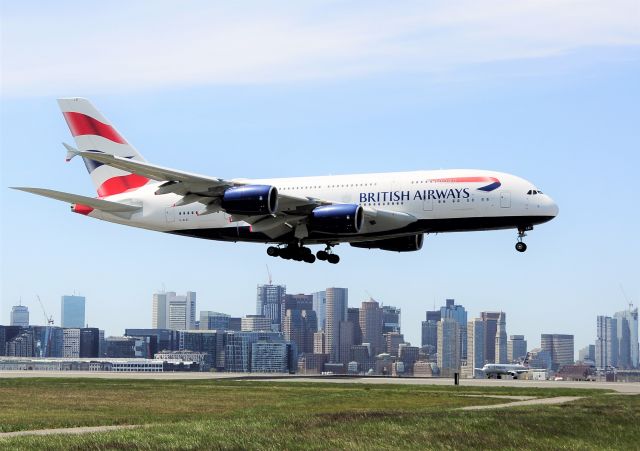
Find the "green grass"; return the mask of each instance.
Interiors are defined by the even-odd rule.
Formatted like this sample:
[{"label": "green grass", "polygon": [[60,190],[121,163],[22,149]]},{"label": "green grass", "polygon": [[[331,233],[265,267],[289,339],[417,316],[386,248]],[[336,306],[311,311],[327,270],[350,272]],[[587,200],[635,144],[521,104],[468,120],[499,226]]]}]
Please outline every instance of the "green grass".
[{"label": "green grass", "polygon": [[[489,387],[485,388],[444,386],[333,384],[214,380],[198,381],[75,379],[44,379],[0,379],[0,431],[8,431],[83,426],[133,424],[146,426],[137,429],[71,436],[32,436],[0,439],[0,449],[113,449],[132,448],[213,449],[396,449],[400,448],[465,449],[493,448],[506,449],[637,449],[640,445],[640,396],[618,396],[595,390]],[[461,411],[456,408],[471,405],[505,403],[503,399],[460,396],[469,394],[498,394],[539,396],[585,396],[581,400],[564,405],[514,408],[479,411]]]}]

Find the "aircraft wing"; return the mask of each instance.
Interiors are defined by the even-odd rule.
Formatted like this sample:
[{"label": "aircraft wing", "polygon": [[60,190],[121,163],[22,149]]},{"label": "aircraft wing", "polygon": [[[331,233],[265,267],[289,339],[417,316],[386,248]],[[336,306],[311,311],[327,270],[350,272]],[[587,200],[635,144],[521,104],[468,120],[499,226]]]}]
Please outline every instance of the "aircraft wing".
[{"label": "aircraft wing", "polygon": [[[227,188],[245,185],[252,182],[228,180],[200,175],[159,166],[99,152],[87,151],[80,152],[72,149],[70,153],[103,163],[113,167],[158,181],[163,182],[156,191],[156,194],[174,193],[183,197],[174,205],[178,206],[198,202],[207,206],[202,215],[223,210],[219,201]],[[274,215],[249,216],[245,215],[232,215],[232,221],[243,221],[252,225],[252,231],[262,232],[271,238],[276,238],[296,229],[306,221],[309,214],[318,206],[335,204],[336,202],[315,198],[278,193],[279,212]],[[365,222],[379,230],[391,230],[403,227],[416,221],[415,217],[406,213],[370,208],[364,208]],[[306,233],[303,226],[300,230],[301,235]]]},{"label": "aircraft wing", "polygon": [[85,205],[103,211],[113,213],[131,213],[135,211],[140,210],[141,206],[130,205],[122,203],[109,201],[68,193],[48,189],[25,187],[11,187],[14,189],[27,192],[73,204]]}]

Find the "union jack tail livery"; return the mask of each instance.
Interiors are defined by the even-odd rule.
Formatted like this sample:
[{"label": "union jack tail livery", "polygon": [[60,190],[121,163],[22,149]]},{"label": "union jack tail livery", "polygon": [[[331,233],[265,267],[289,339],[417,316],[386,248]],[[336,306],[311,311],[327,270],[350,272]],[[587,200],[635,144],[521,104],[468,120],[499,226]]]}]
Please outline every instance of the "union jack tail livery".
[{"label": "union jack tail livery", "polygon": [[[80,152],[98,152],[143,162],[146,161],[140,154],[93,105],[90,101],[82,98],[64,98],[57,101]],[[105,197],[136,189],[148,183],[148,178],[106,165],[102,163],[83,156],[84,162],[94,184],[99,197]],[[67,160],[72,159],[68,155]]]}]

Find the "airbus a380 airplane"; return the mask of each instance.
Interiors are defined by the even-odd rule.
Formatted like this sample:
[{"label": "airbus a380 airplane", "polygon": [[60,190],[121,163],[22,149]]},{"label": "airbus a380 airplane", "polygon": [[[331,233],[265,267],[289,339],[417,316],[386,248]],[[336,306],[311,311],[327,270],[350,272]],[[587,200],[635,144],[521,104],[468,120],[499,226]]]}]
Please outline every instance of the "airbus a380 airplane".
[{"label": "airbus a380 airplane", "polygon": [[[334,246],[345,242],[355,247],[402,252],[421,250],[424,234],[445,232],[514,229],[518,231],[516,249],[520,252],[527,250],[523,238],[533,226],[547,222],[558,214],[558,208],[552,199],[526,180],[509,174],[483,170],[444,170],[251,180],[210,177],[157,166],[146,162],[136,150],[87,99],[66,97],[58,102],[78,148],[66,144],[68,161],[77,155],[82,156],[99,196],[94,198],[45,189],[21,187],[17,189],[70,203],[73,212],[116,223],[158,231],[213,240],[271,243],[266,252],[271,256],[313,263],[316,259],[338,264],[339,256],[332,252]],[[313,254],[308,245],[324,245],[325,249]]]}]

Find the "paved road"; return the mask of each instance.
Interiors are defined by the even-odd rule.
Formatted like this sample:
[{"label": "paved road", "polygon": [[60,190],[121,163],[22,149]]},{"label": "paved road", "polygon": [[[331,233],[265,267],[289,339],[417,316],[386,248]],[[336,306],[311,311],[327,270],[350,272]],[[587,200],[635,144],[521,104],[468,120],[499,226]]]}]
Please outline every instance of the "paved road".
[{"label": "paved road", "polygon": [[83,427],[67,428],[51,429],[31,430],[19,431],[0,433],[0,439],[7,438],[30,435],[42,435],[65,434],[79,434],[96,433],[113,431],[114,430],[129,429],[142,427],[138,425],[116,425],[112,426],[105,426]]},{"label": "paved road", "polygon": [[[218,379],[245,379],[271,381],[292,382],[354,383],[381,384],[448,385],[453,385],[453,380],[446,378],[397,378],[375,377],[305,377],[285,375],[281,376],[239,373],[190,373],[186,372],[164,373],[128,373],[106,372],[70,371],[53,372],[43,371],[4,371],[0,373],[0,378],[49,377],[71,377],[94,378],[123,379],[187,380]],[[493,387],[497,386],[520,387],[561,388],[592,389],[607,389],[626,394],[640,394],[640,383],[588,382],[518,380],[501,379],[460,379],[460,386]]]},{"label": "paved road", "polygon": [[459,410],[479,410],[494,409],[538,405],[549,405],[562,404],[580,399],[583,397],[572,397],[566,396],[564,397],[542,398],[525,400],[499,404],[488,405],[468,406],[460,408]]}]

